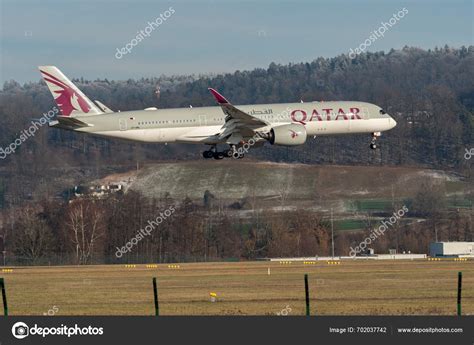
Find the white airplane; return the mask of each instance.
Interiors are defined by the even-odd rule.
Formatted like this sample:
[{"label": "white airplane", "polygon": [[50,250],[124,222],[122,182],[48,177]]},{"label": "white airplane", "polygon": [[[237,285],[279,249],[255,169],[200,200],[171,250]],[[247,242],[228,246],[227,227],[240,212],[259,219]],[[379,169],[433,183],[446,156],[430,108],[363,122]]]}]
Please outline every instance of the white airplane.
[{"label": "white airplane", "polygon": [[[61,112],[49,125],[52,127],[103,136],[144,142],[202,144],[209,145],[209,149],[203,152],[204,158],[221,159],[225,157],[242,158],[248,148],[261,146],[268,142],[272,145],[294,146],[304,144],[309,136],[363,133],[370,133],[372,137],[370,148],[377,149],[376,140],[382,131],[389,130],[396,126],[396,121],[377,105],[363,102],[342,101],[249,105],[235,106],[214,89],[208,88],[219,106],[208,107],[159,109],[154,107],[141,110],[115,112],[97,100],[93,102],[88,98],[55,66],[40,66],[39,69]],[[221,151],[216,147],[220,144],[226,145],[230,148]]]}]

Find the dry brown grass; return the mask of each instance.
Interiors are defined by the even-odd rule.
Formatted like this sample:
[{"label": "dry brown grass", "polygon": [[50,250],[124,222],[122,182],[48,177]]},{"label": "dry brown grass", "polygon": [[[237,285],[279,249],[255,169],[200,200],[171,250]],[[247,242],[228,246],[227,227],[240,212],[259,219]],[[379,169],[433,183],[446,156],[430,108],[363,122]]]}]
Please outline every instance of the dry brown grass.
[{"label": "dry brown grass", "polygon": [[[14,267],[12,273],[2,273],[6,283],[10,315],[42,315],[54,306],[59,308],[58,315],[154,315],[152,277],[157,276],[158,282],[161,315],[274,315],[289,305],[291,309],[290,315],[303,315],[305,306],[303,274],[310,273],[311,311],[321,315],[452,315],[456,314],[457,272],[463,270],[463,314],[474,314],[474,261],[461,262],[451,261],[432,262],[421,260],[417,261],[385,261],[343,262],[339,265],[329,265],[324,261],[311,266],[298,263],[287,265],[265,262],[219,263],[180,264],[180,269],[171,269],[165,264],[152,269],[140,264],[131,269],[121,265],[70,267]],[[213,303],[209,301],[209,292],[217,292],[220,301]],[[267,267],[271,267],[271,275],[267,275]]]}]

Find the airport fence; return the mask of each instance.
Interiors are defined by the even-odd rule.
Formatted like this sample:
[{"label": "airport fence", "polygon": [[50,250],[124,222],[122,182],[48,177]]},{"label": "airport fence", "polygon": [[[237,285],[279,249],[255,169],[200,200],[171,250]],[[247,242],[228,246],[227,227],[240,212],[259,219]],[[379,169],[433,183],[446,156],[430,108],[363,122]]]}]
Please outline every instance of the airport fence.
[{"label": "airport fence", "polygon": [[[315,291],[310,289],[310,282],[316,283],[314,275],[312,273],[312,280],[309,279],[310,274],[306,273],[299,276],[301,279],[301,301],[305,301],[305,316],[317,315],[318,296],[317,296]],[[160,316],[160,301],[158,292],[159,284],[157,277],[152,277],[150,287],[150,296],[153,296],[154,310],[154,316]],[[462,278],[463,276],[460,270],[457,275],[457,284],[456,313],[458,316],[462,316]],[[0,277],[0,287],[2,296],[3,312],[3,316],[8,316],[9,310],[8,308],[6,280],[4,277]],[[217,294],[211,292],[210,295],[211,301],[214,302],[217,298]],[[170,268],[179,268],[179,265],[172,264],[167,266]],[[125,265],[135,269],[136,265]],[[313,301],[313,310],[311,307],[310,301]],[[3,273],[7,273],[5,269],[2,269]],[[270,276],[270,267],[267,272]],[[284,314],[282,310],[282,315],[286,315],[289,313]],[[158,266],[156,265],[147,265],[150,266]],[[48,314],[42,314],[45,315],[52,316]]]}]

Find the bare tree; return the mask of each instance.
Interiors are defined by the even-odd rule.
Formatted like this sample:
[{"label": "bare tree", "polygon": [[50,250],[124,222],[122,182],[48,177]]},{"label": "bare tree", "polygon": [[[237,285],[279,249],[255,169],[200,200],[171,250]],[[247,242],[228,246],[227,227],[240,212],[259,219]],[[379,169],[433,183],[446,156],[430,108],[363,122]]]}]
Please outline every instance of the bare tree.
[{"label": "bare tree", "polygon": [[103,237],[105,228],[104,223],[104,213],[102,209],[96,202],[88,200],[81,200],[72,204],[68,214],[68,222],[66,227],[69,235],[70,240],[75,249],[76,258],[77,264],[88,264],[94,252],[94,246],[97,250],[97,245],[100,238]]},{"label": "bare tree", "polygon": [[14,239],[14,248],[13,250],[15,254],[29,261],[33,264],[37,263],[39,259],[46,257],[50,253],[54,243],[54,239],[51,230],[45,221],[38,216],[37,212],[30,208],[26,208],[21,211],[17,224],[12,234]]}]

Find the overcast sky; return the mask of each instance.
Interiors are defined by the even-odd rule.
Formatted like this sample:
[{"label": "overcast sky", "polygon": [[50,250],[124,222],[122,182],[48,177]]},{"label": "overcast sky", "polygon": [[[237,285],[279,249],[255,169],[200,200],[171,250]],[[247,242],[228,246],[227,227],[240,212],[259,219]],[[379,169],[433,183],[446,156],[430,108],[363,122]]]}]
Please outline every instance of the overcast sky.
[{"label": "overcast sky", "polygon": [[[367,48],[371,51],[398,49],[406,45],[427,48],[448,45],[455,47],[473,45],[474,0],[420,1],[348,1],[205,1],[120,1],[98,0],[88,1],[40,0],[36,1],[1,0],[1,60],[0,83],[12,79],[22,82],[39,80],[38,65],[57,65],[68,77],[123,79],[178,74],[218,73],[267,66],[271,63],[308,62],[320,56],[330,57],[349,52],[367,39],[371,33],[405,7],[409,12]],[[171,7],[175,12],[120,59],[116,58],[117,48],[122,48],[153,21]]]}]

